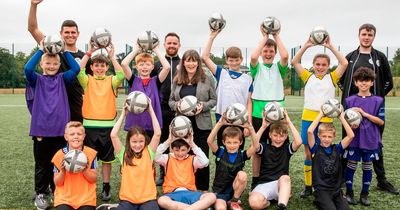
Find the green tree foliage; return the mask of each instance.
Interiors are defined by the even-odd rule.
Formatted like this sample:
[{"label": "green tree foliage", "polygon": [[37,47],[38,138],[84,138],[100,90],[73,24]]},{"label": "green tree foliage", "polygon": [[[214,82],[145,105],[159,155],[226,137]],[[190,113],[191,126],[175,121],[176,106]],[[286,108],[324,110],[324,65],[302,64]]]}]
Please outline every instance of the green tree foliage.
[{"label": "green tree foliage", "polygon": [[398,49],[397,49],[393,58],[390,62],[391,67],[392,75],[397,77],[400,76],[400,48]]}]

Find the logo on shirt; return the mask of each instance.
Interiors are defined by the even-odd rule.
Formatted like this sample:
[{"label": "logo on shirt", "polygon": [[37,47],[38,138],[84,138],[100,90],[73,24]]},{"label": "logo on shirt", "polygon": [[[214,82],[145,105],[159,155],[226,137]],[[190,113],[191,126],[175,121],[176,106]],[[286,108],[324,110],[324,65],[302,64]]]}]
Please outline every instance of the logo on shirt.
[{"label": "logo on shirt", "polygon": [[376,60],[376,64],[379,68],[380,64],[380,60]]}]

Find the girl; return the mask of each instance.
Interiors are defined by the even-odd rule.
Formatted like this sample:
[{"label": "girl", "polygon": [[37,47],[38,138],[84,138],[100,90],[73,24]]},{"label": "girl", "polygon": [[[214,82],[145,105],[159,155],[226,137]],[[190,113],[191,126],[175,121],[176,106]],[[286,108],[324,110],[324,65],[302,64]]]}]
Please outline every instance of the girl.
[{"label": "girl", "polygon": [[[194,141],[208,157],[209,152],[209,148],[207,144],[207,139],[212,127],[212,123],[210,109],[216,105],[216,100],[215,83],[205,72],[202,68],[200,56],[195,50],[189,50],[184,53],[179,66],[180,66],[175,77],[174,78],[169,101],[169,105],[172,110],[177,112],[178,116],[180,109],[177,105],[181,98],[190,95],[196,96],[199,102],[196,115],[188,118],[191,120],[193,128]],[[209,187],[209,167],[207,167],[196,171],[196,187],[200,190],[207,191]]]},{"label": "girl", "polygon": [[130,128],[127,134],[125,147],[122,145],[118,135],[122,122],[127,113],[127,106],[125,105],[120,116],[111,133],[111,138],[115,153],[121,163],[121,183],[119,197],[121,198],[117,210],[128,209],[159,209],[156,199],[157,193],[155,182],[153,176],[153,163],[155,156],[155,152],[159,143],[161,134],[161,129],[154,111],[151,105],[151,100],[149,99],[149,103],[148,112],[151,118],[154,134],[151,139],[151,140],[142,127],[136,126]]}]

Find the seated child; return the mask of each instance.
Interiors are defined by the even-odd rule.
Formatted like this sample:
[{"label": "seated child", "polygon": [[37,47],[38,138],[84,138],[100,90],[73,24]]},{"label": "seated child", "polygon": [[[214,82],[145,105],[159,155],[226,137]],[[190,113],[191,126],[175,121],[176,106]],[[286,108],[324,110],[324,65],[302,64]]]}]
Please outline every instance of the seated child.
[{"label": "seated child", "polygon": [[[159,206],[165,209],[171,210],[184,209],[205,209],[212,205],[215,201],[216,197],[214,193],[197,192],[195,181],[195,173],[197,169],[206,167],[209,163],[209,160],[201,149],[193,142],[193,135],[192,133],[185,139],[177,139],[170,134],[167,140],[157,148],[156,162],[165,168],[165,174],[163,186],[163,191],[164,195],[159,198],[158,201]],[[170,154],[163,154],[164,152],[171,144]],[[194,155],[188,154],[191,148],[194,154]]]},{"label": "seated child", "polygon": [[[250,145],[247,150],[241,150],[240,145],[244,143],[243,134],[240,128],[233,126],[229,126],[223,115],[216,124],[209,136],[207,142],[213,153],[216,157],[216,162],[215,177],[213,185],[213,191],[216,195],[217,199],[215,205],[215,210],[227,209],[227,202],[230,209],[242,209],[239,202],[238,202],[241,195],[245,189],[247,184],[247,174],[243,169],[246,160],[249,160],[251,156],[255,154],[256,150],[259,146],[259,139],[257,139],[255,131],[252,125],[248,122],[247,122],[241,126],[247,129],[250,133],[252,140]],[[222,134],[222,140],[223,146],[218,147],[218,144],[214,141],[217,134],[224,125],[226,127]]]},{"label": "seated child", "polygon": [[[261,156],[261,160],[260,175],[258,183],[250,194],[249,197],[249,204],[252,209],[264,209],[270,205],[270,200],[278,200],[278,209],[286,209],[291,192],[291,179],[289,176],[289,162],[291,157],[298,149],[302,145],[301,136],[291,121],[285,109],[285,120],[282,122],[271,124],[267,122],[263,116],[262,126],[257,133],[257,138],[261,137],[263,133],[268,126],[270,127],[269,136],[272,143],[260,143],[257,154]],[[293,141],[291,144],[288,139],[288,126],[293,136]]]},{"label": "seated child", "polygon": [[[97,152],[92,148],[82,145],[85,138],[85,131],[83,126],[80,122],[72,121],[65,126],[65,132],[64,137],[67,142],[67,146],[59,150],[53,157],[52,162],[54,165],[54,182],[56,186],[54,194],[54,205],[57,210],[71,210],[75,209],[86,210],[94,210],[96,205],[96,190],[97,168],[97,160],[96,156]],[[80,150],[84,152],[88,159],[88,164],[82,172],[76,173],[66,171],[64,164],[64,156],[71,150]]]},{"label": "seated child", "polygon": [[340,158],[343,153],[354,137],[354,133],[344,118],[343,112],[340,114],[339,119],[345,129],[347,136],[338,144],[332,144],[336,136],[336,130],[333,123],[320,123],[318,130],[318,136],[320,140],[320,144],[316,144],[314,132],[324,115],[321,110],[317,117],[308,128],[308,144],[313,155],[312,162],[312,181],[314,189],[314,193],[315,199],[314,204],[316,204],[317,208],[321,210],[344,210],[349,209],[348,203],[347,203],[342,194],[340,187],[343,173]]},{"label": "seated child", "polygon": [[155,156],[155,151],[159,143],[161,134],[161,129],[154,111],[149,99],[149,105],[147,110],[151,118],[153,126],[154,134],[151,139],[147,134],[144,129],[138,126],[134,126],[129,129],[126,138],[125,146],[122,146],[118,133],[124,119],[128,112],[127,110],[127,106],[125,105],[119,118],[111,132],[111,138],[115,153],[121,164],[121,182],[119,195],[120,201],[116,210],[122,210],[135,209],[158,210],[159,208],[156,200],[157,196],[157,191],[154,178],[153,177],[153,163]]}]

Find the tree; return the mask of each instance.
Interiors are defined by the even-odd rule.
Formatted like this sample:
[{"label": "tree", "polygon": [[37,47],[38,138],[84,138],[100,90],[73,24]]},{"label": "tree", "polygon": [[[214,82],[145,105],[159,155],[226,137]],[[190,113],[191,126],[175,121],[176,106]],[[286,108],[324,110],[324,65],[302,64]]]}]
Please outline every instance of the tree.
[{"label": "tree", "polygon": [[394,76],[400,76],[400,48],[398,49],[397,49],[393,58],[391,62],[390,60],[390,64],[393,77]]},{"label": "tree", "polygon": [[4,48],[0,48],[0,88],[8,88],[12,87],[12,70],[14,63],[15,65],[15,60],[13,56],[9,51],[9,50]]}]

